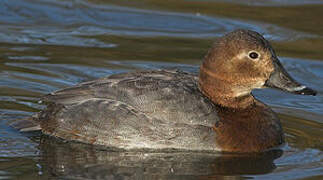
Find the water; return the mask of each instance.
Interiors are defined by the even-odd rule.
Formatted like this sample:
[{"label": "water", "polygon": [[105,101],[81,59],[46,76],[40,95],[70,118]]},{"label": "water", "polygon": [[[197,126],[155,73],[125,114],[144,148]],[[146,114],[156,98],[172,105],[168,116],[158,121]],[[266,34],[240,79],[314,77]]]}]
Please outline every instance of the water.
[{"label": "water", "polygon": [[[110,3],[98,0],[85,1],[81,0],[72,1],[60,0],[1,0],[0,5],[0,179],[168,179],[323,179],[322,161],[323,85],[323,26],[321,18],[323,14],[322,1],[315,0],[307,1],[289,1],[283,0],[261,1],[250,0],[239,3],[231,0],[179,1],[127,1],[123,0]],[[286,136],[287,144],[280,150],[252,156],[247,156],[189,153],[174,153],[112,152],[76,143],[66,143],[42,136],[38,133],[20,133],[9,127],[8,123],[31,115],[45,107],[38,103],[39,97],[49,92],[85,81],[117,73],[139,69],[176,68],[195,73],[207,49],[216,38],[236,28],[248,28],[262,33],[271,41],[287,70],[299,81],[318,91],[318,96],[300,96],[270,89],[254,91],[255,96],[273,108],[281,119]]]}]

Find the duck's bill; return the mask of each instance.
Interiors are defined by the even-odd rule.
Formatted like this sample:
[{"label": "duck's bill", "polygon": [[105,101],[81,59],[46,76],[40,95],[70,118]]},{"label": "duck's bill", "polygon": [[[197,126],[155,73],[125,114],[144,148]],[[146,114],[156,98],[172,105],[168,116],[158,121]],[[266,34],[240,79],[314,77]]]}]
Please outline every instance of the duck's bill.
[{"label": "duck's bill", "polygon": [[269,87],[276,88],[289,92],[297,94],[307,95],[311,95],[315,96],[317,92],[305,86],[300,84],[293,79],[282,66],[278,59],[273,60],[275,68],[274,72],[270,75],[270,78],[266,81],[265,86]]}]

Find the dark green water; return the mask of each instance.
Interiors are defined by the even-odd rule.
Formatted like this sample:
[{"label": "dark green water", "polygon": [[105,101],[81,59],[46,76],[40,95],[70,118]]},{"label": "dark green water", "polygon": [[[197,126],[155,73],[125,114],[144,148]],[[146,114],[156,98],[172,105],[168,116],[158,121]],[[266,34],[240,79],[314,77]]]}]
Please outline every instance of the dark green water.
[{"label": "dark green water", "polygon": [[[88,1],[46,0],[1,0],[0,5],[0,179],[164,179],[319,179],[323,179],[323,124],[323,7],[323,2],[318,0],[258,0],[248,0],[241,3],[231,0],[216,1],[212,0],[170,0],[112,1],[92,0]],[[189,153],[152,153],[103,151],[90,146],[72,143],[65,143],[36,134],[23,134],[9,127],[8,123],[31,115],[44,107],[38,103],[39,97],[52,91],[86,81],[116,73],[140,69],[171,68],[175,67],[186,71],[197,72],[202,59],[207,50],[216,38],[237,28],[246,28],[258,31],[271,41],[287,70],[300,82],[318,91],[317,97],[293,95],[270,89],[254,91],[255,96],[270,106],[279,114],[286,134],[287,144],[279,151],[273,151],[263,154],[248,156]]]}]

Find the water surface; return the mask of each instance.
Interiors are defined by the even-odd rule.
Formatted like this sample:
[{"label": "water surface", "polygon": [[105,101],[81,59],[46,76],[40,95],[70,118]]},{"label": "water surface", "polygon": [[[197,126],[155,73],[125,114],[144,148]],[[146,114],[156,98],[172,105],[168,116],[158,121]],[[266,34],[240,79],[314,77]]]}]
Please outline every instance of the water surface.
[{"label": "water surface", "polygon": [[[229,0],[220,0],[186,1],[182,0],[156,1],[130,1],[122,0],[111,3],[99,0],[79,1],[52,0],[2,0],[0,4],[0,179],[172,179],[323,179],[322,161],[323,85],[323,26],[321,18],[323,14],[323,3],[317,0],[304,1],[300,0],[291,1],[281,0],[261,1],[249,0],[242,3]],[[241,156],[229,154],[175,153],[114,152],[76,143],[67,143],[43,136],[38,133],[20,133],[8,126],[10,122],[29,116],[45,107],[38,103],[39,97],[52,91],[82,82],[117,73],[141,69],[176,68],[196,74],[205,53],[216,38],[237,28],[247,28],[260,32],[271,41],[286,69],[300,82],[318,91],[318,96],[301,96],[270,89],[253,91],[256,97],[272,107],[280,116],[286,135],[287,143],[282,149],[251,156]]]}]

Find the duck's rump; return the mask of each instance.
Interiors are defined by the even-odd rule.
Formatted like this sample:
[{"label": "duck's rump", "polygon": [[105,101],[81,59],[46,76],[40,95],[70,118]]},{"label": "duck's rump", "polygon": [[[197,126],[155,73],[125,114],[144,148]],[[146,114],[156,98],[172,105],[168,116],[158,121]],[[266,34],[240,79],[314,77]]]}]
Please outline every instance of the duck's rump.
[{"label": "duck's rump", "polygon": [[129,149],[165,149],[216,150],[215,141],[215,135],[212,128],[218,119],[216,112],[215,105],[204,96],[199,90],[196,75],[178,71],[154,70],[156,71],[146,71],[118,74],[92,81],[79,84],[73,87],[57,91],[44,97],[43,100],[49,104],[46,109],[37,114],[34,119],[39,122],[43,133],[65,139],[118,148]]}]

